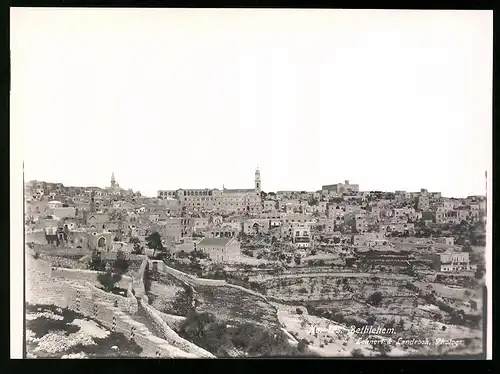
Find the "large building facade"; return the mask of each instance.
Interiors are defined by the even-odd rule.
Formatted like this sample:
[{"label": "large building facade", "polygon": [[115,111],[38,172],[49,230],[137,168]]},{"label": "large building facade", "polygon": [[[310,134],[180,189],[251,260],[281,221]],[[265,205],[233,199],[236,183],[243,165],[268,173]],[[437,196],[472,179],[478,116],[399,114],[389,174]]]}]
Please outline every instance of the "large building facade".
[{"label": "large building facade", "polygon": [[188,212],[211,212],[216,211],[230,213],[245,213],[256,214],[260,213],[262,209],[261,190],[262,190],[260,172],[257,168],[255,174],[254,189],[229,189],[223,188],[222,190],[216,189],[193,189],[161,190],[158,191],[158,198],[165,199],[172,198],[178,201],[183,211]]}]

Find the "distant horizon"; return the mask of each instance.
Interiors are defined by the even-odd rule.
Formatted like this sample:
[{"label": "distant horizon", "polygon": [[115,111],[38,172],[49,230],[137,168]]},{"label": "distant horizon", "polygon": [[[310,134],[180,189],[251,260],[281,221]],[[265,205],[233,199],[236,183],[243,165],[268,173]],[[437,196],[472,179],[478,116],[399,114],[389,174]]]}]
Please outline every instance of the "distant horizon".
[{"label": "distant horizon", "polygon": [[[442,197],[451,198],[465,198],[469,196],[486,196],[485,192],[481,193],[475,193],[459,196],[447,195],[441,191],[437,190],[431,190],[425,187],[422,187],[414,190],[400,189],[399,188],[386,190],[382,189],[372,188],[365,189],[360,185],[360,192],[378,191],[385,192],[394,192],[398,191],[413,192],[419,192],[423,189],[425,189],[430,193],[441,193]],[[110,188],[110,180],[107,184],[103,185],[97,183],[93,184],[84,184],[80,185],[76,184],[68,184],[61,181],[56,181],[33,178],[25,179],[25,184],[33,181],[49,183],[61,183],[66,187],[73,187],[77,188],[81,187],[85,188],[92,187],[96,187],[102,189]],[[126,186],[122,186],[116,177],[116,181],[122,189],[126,191],[130,189],[136,192],[140,192],[142,196],[149,197],[157,197],[157,191],[161,190],[198,189],[217,189],[222,190],[222,188],[214,187],[190,187],[164,188],[160,188],[156,189],[154,194],[147,194],[140,190],[133,187]],[[321,191],[321,186],[317,189],[282,189],[270,190],[262,189],[266,193],[284,191],[295,191],[316,192]],[[326,183],[323,185],[329,185],[334,184],[343,183],[347,180],[343,180],[338,182]],[[354,181],[349,180],[349,184],[359,184]],[[227,186],[223,187],[227,189]],[[233,189],[233,186],[229,187]]]},{"label": "distant horizon", "polygon": [[113,170],[120,185],[154,197],[157,190],[188,188],[253,188],[255,167],[261,168],[263,191],[293,190],[318,191],[322,186],[350,180],[364,190],[440,191],[445,196],[485,195],[484,171],[491,169],[492,135],[493,11],[210,9],[145,9],[11,8],[11,123],[22,136],[15,149],[24,156],[26,176],[31,179],[56,180],[68,185],[108,185]]}]

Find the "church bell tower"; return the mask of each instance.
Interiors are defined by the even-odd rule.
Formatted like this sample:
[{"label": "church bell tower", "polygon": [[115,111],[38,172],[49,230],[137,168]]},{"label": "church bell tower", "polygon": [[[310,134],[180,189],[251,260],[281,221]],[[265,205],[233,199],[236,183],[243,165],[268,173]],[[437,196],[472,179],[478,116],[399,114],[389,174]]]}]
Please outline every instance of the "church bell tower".
[{"label": "church bell tower", "polygon": [[261,181],[260,172],[258,168],[257,168],[255,172],[255,191],[260,195],[262,189],[261,186]]},{"label": "church bell tower", "polygon": [[112,172],[111,179],[111,188],[115,188],[116,184],[116,182],[114,172]]}]

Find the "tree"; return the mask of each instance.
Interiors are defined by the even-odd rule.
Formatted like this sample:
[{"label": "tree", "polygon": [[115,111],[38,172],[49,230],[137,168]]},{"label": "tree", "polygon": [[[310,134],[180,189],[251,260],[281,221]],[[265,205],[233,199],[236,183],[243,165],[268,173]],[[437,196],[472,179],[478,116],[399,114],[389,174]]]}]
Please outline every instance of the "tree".
[{"label": "tree", "polygon": [[404,329],[404,323],[403,319],[400,319],[397,328],[398,326],[399,331],[403,331]]},{"label": "tree", "polygon": [[165,248],[162,243],[162,239],[160,235],[157,231],[155,231],[146,237],[147,244],[148,248],[153,249],[153,258],[157,257],[156,256],[156,252],[159,251],[161,252],[165,250]]},{"label": "tree", "polygon": [[[149,266],[147,263],[143,278],[144,284],[145,292],[148,293],[150,292],[153,278],[150,273],[149,270]],[[153,275],[154,276],[157,274]]]},{"label": "tree", "polygon": [[478,280],[482,279],[485,273],[485,269],[484,265],[480,264],[477,267],[477,269],[474,275],[475,279]]},{"label": "tree", "polygon": [[120,250],[118,250],[116,256],[116,260],[114,264],[114,269],[116,273],[123,274],[127,271],[129,267],[129,263],[124,252]]},{"label": "tree", "polygon": [[374,306],[379,306],[381,302],[383,297],[381,292],[375,292],[369,296],[367,300],[367,303]]},{"label": "tree", "polygon": [[137,243],[135,243],[133,247],[132,253],[138,255],[140,255],[144,253],[144,247],[140,245]]},{"label": "tree", "polygon": [[468,241],[463,248],[464,252],[470,252],[468,253],[472,252],[472,247]]},{"label": "tree", "polygon": [[115,284],[121,280],[121,273],[114,273],[112,269],[113,268],[107,268],[106,272],[104,273],[99,273],[97,278],[103,287],[103,289],[107,292],[111,291],[114,288]]},{"label": "tree", "polygon": [[189,257],[192,260],[190,261],[194,261],[197,259],[205,259],[209,258],[209,255],[206,253],[202,251],[198,250],[194,250],[190,252]]},{"label": "tree", "polygon": [[129,241],[129,243],[134,244],[138,244],[140,243],[140,239],[137,237],[131,237]]},{"label": "tree", "polygon": [[313,197],[314,198],[309,199],[308,203],[310,206],[314,206],[318,205],[319,201],[318,199]]},{"label": "tree", "polygon": [[298,342],[297,347],[298,351],[302,353],[304,353],[306,351],[309,344],[309,343],[306,339],[302,339]]},{"label": "tree", "polygon": [[364,357],[364,354],[363,354],[361,349],[353,349],[351,352],[351,356],[354,357]]},{"label": "tree", "polygon": [[91,257],[91,260],[89,264],[89,268],[92,270],[96,271],[100,271],[104,270],[104,264],[102,261],[100,252],[96,251],[98,250],[93,250]]}]

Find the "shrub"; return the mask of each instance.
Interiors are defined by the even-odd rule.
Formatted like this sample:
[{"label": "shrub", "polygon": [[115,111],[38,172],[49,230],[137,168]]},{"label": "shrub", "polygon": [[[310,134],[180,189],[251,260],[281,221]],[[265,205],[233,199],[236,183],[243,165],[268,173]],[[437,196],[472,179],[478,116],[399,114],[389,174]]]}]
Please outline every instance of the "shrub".
[{"label": "shrub", "polygon": [[109,269],[104,273],[102,273],[98,274],[97,278],[103,287],[103,289],[107,292],[111,291],[115,286],[116,283],[120,281],[121,277],[121,274],[117,273],[113,273],[111,269]]},{"label": "shrub", "polygon": [[304,287],[301,288],[297,291],[302,294],[307,294],[308,292],[306,288]]},{"label": "shrub", "polygon": [[184,337],[218,356],[229,356],[229,351],[236,349],[244,352],[250,356],[289,356],[298,354],[298,350],[292,347],[288,342],[285,334],[278,330],[270,330],[261,326],[248,323],[242,324],[236,327],[230,328],[226,327],[226,322],[218,322],[213,314],[206,313],[202,313],[190,312],[181,326],[179,332]]},{"label": "shrub", "polygon": [[209,255],[206,253],[202,251],[197,250],[193,250],[189,255],[190,259],[193,261],[196,259],[205,259],[209,258]]},{"label": "shrub", "polygon": [[302,309],[298,308],[296,308],[296,313],[300,315],[304,314],[303,313]]},{"label": "shrub", "polygon": [[123,274],[128,270],[129,266],[129,262],[126,257],[125,253],[123,251],[119,250],[116,255],[116,260],[114,264],[114,268],[117,273]]},{"label": "shrub", "polygon": [[152,283],[151,275],[147,266],[144,272],[143,280],[144,284],[145,292],[148,293],[151,291],[151,287]]},{"label": "shrub", "polygon": [[368,316],[366,320],[367,320],[369,326],[370,325],[374,325],[375,321],[376,321],[376,317],[372,315],[371,315],[369,316]]},{"label": "shrub", "polygon": [[354,357],[364,357],[363,353],[362,353],[361,349],[353,349],[351,352],[351,356]]},{"label": "shrub", "polygon": [[34,260],[35,259],[38,259],[40,257],[40,253],[39,252],[35,252],[33,255]]},{"label": "shrub", "polygon": [[368,297],[367,302],[369,304],[375,306],[379,306],[382,300],[382,293],[380,292],[375,292]]},{"label": "shrub", "polygon": [[104,270],[104,266],[106,265],[102,261],[100,252],[99,252],[95,250],[92,252],[91,259],[89,266],[89,269],[96,271],[100,271]]},{"label": "shrub", "polygon": [[144,247],[138,244],[139,243],[134,243],[132,253],[138,255],[144,254]]},{"label": "shrub", "polygon": [[136,237],[131,237],[129,241],[129,243],[134,244],[138,244],[140,243],[140,239]]},{"label": "shrub", "polygon": [[302,339],[298,342],[297,347],[298,351],[302,353],[304,353],[306,351],[309,344],[309,343],[306,339]]}]

